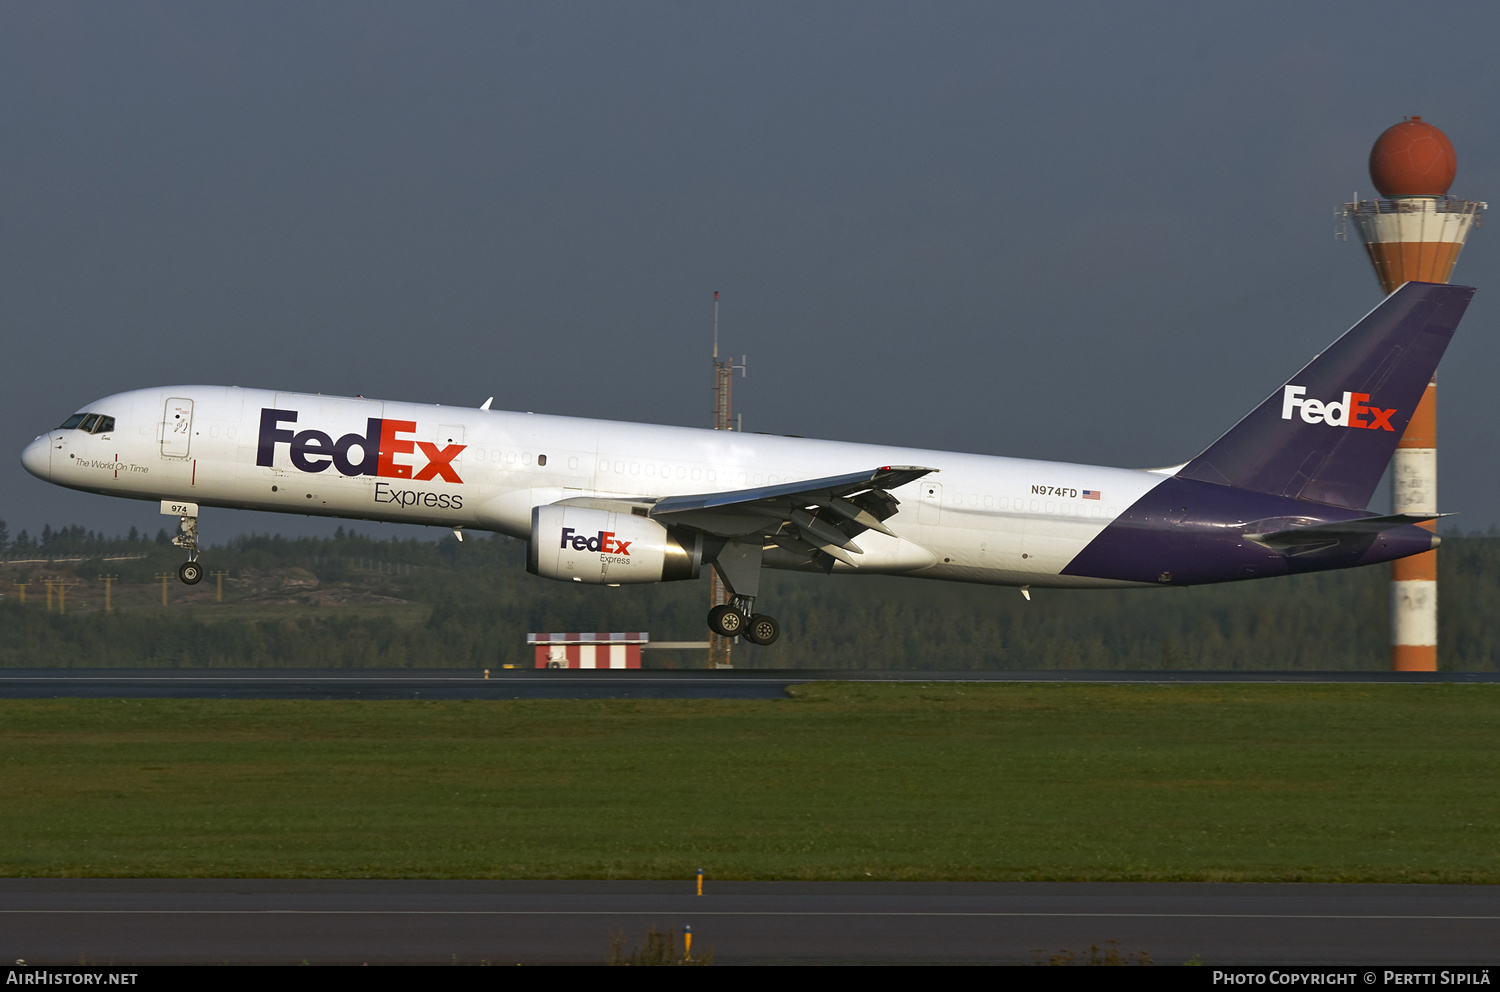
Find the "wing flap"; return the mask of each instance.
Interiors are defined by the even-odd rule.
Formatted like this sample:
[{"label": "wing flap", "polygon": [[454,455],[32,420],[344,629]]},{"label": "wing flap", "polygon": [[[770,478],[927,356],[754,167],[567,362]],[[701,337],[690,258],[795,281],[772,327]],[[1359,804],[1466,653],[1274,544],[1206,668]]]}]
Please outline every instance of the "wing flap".
[{"label": "wing flap", "polygon": [[888,490],[902,486],[937,470],[932,468],[912,466],[885,466],[875,470],[832,477],[715,493],[666,497],[657,501],[651,512],[651,516],[661,516],[688,510],[698,510],[796,497],[815,503],[818,497],[830,499],[844,497],[868,489]]},{"label": "wing flap", "polygon": [[656,501],[648,511],[651,517],[757,547],[769,543],[796,554],[806,554],[811,562],[827,564],[831,558],[856,568],[863,551],[853,538],[868,529],[895,538],[897,536],[881,521],[895,513],[900,501],[888,492],[938,470],[919,466],[885,466],[857,473],[726,492],[665,497]]}]

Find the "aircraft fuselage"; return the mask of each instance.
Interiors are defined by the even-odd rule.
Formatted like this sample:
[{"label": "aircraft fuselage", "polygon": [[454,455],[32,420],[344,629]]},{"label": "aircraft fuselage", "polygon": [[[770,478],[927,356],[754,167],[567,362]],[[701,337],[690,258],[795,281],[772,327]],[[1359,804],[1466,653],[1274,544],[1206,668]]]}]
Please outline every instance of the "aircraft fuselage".
[{"label": "aircraft fuselage", "polygon": [[[884,523],[890,534],[867,531],[858,536],[859,553],[824,564],[832,572],[905,575],[1012,586],[1097,587],[1215,582],[1390,560],[1433,547],[1430,532],[1409,526],[1384,531],[1363,544],[1294,554],[1247,539],[1268,521],[1337,521],[1369,516],[1363,511],[1184,479],[1149,471],[809,439],[218,386],[176,386],[117,393],[80,411],[102,419],[44,433],[27,448],[22,462],[37,477],[72,489],[137,499],[491,531],[531,540],[534,508],[575,499],[635,500],[752,489],[893,465],[928,466],[934,472],[889,492],[900,506]],[[808,558],[767,544],[764,565],[810,570]]]}]

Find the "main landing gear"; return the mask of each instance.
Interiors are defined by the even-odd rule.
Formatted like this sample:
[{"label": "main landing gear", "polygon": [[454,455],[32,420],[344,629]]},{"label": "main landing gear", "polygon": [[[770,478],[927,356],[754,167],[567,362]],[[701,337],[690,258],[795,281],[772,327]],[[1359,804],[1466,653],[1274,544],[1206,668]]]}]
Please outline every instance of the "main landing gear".
[{"label": "main landing gear", "polygon": [[711,608],[707,620],[710,631],[724,637],[742,637],[751,643],[764,646],[774,643],[782,633],[779,624],[771,615],[753,613],[753,605],[757,594],[763,554],[763,542],[759,539],[736,539],[723,542],[715,551],[711,561],[730,593],[730,602]]},{"label": "main landing gear", "polygon": [[716,606],[708,613],[708,625],[711,631],[725,637],[742,637],[751,643],[764,646],[774,643],[779,637],[781,632],[779,624],[773,617],[765,614],[754,614],[750,612],[753,607],[753,597],[732,596],[730,603]]}]

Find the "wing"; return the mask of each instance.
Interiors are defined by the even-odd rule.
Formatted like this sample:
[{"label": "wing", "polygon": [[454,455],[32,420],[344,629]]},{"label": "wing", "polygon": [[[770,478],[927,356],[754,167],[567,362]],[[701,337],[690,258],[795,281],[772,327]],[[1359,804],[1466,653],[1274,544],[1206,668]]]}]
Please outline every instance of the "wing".
[{"label": "wing", "polygon": [[888,492],[937,470],[919,466],[887,466],[858,473],[726,492],[665,497],[653,503],[648,514],[664,523],[686,526],[711,535],[736,540],[757,539],[818,560],[823,556],[854,564],[848,553],[863,553],[853,538],[867,529],[895,537],[882,521],[894,514],[901,502]]}]

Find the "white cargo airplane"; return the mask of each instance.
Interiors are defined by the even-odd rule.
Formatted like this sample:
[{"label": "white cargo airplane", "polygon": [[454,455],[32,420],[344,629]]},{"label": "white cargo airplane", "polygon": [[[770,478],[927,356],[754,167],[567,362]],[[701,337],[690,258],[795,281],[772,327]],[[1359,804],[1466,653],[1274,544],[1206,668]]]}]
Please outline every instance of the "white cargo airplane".
[{"label": "white cargo airplane", "polygon": [[155,501],[181,520],[182,582],[199,582],[197,519],[200,505],[434,525],[495,531],[528,541],[528,570],[547,578],[608,585],[698,578],[705,563],[718,570],[733,598],[708,614],[712,631],[768,645],[780,635],[776,620],[753,611],[762,567],[842,573],[893,574],[1021,587],[1110,587],[1218,582],[1383,562],[1428,550],[1438,542],[1417,514],[1377,515],[1364,510],[1470,298],[1471,288],[1408,282],[1201,454],[1175,469],[1140,470],[727,432],[472,409],[217,386],[179,386],[124,391],[89,404],[24,449],[23,466],[40,479],[78,490]]}]

